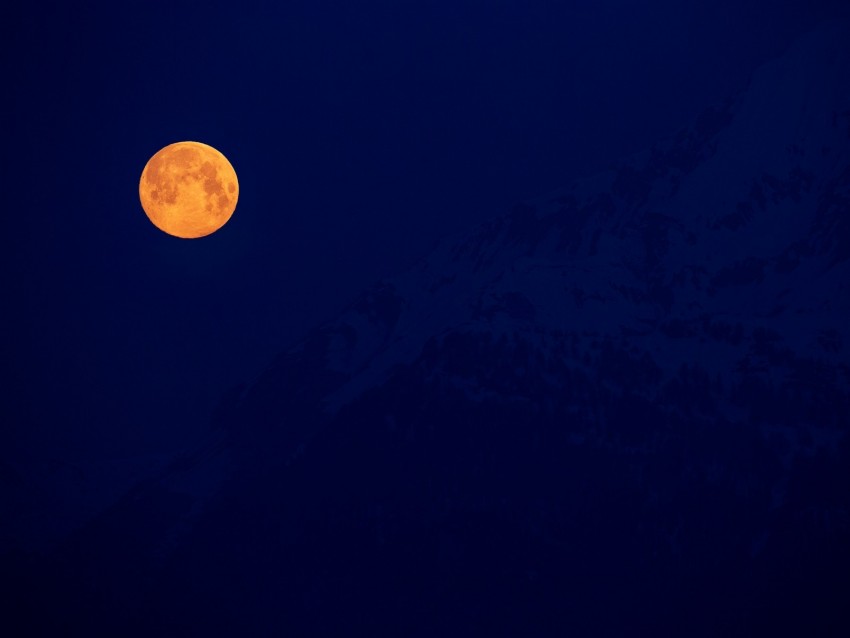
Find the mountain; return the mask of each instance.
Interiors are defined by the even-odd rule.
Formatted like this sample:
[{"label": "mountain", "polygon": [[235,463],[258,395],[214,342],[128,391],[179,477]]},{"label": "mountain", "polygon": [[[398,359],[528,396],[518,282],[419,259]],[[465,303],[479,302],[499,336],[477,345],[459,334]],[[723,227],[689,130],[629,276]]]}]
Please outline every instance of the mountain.
[{"label": "mountain", "polygon": [[[254,379],[221,401],[209,439],[158,477],[139,486],[47,557],[19,556],[14,604],[48,627],[80,627],[126,635],[395,635],[603,636],[847,635],[850,619],[850,321],[850,26],[838,23],[817,29],[755,75],[746,91],[701,115],[692,127],[595,177],[520,206],[464,235],[448,238],[412,269],[367,291],[335,319],[319,327]],[[66,603],[45,616],[38,600],[62,600]]]}]

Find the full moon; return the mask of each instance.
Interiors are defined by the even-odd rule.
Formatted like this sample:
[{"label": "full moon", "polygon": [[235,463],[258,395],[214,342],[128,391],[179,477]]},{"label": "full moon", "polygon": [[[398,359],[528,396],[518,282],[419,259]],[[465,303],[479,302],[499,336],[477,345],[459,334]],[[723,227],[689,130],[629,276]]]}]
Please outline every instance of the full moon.
[{"label": "full moon", "polygon": [[235,209],[239,192],[239,187],[235,171],[224,155],[215,148],[199,142],[185,141],[168,145],[153,155],[144,167],[139,184],[139,194],[142,206],[150,221],[158,228],[168,234],[182,238],[199,238],[209,235],[222,227],[231,217]]}]

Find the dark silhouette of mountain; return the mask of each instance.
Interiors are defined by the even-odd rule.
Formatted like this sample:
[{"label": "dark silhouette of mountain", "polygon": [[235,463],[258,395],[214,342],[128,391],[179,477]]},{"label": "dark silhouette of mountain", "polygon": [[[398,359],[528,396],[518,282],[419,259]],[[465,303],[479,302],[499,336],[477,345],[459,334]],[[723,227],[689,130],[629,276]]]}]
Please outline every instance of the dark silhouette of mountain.
[{"label": "dark silhouette of mountain", "polygon": [[[47,557],[19,556],[12,602],[35,627],[146,636],[229,635],[393,635],[622,636],[845,635],[850,627],[850,356],[850,28],[835,24],[815,31],[758,73],[743,94],[702,114],[693,127],[608,171],[515,209],[463,236],[450,238],[411,270],[366,292],[336,319],[318,328],[251,382],[222,400],[208,441],[157,478],[140,485]],[[62,601],[48,615],[39,601]]]}]

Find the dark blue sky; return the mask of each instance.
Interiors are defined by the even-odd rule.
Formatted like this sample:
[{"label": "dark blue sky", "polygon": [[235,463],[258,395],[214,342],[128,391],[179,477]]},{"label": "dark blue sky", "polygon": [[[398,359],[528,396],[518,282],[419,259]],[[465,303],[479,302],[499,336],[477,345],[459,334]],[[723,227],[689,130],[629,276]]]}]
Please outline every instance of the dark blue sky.
[{"label": "dark blue sky", "polygon": [[[3,188],[4,385],[7,413],[3,449],[16,466],[56,454],[80,462],[102,455],[170,454],[192,440],[225,389],[256,373],[272,356],[375,279],[392,274],[425,252],[436,239],[501,212],[518,200],[540,194],[675,132],[704,108],[743,87],[751,71],[816,22],[834,14],[839,3],[665,0],[649,3],[624,0],[553,2],[493,0],[310,2],[88,3],[84,6],[29,4],[3,11]],[[183,241],[164,235],[148,222],[138,204],[137,182],[145,162],[157,149],[178,140],[200,140],[224,151],[238,172],[241,190],[237,212],[222,232],[201,241]]]}]

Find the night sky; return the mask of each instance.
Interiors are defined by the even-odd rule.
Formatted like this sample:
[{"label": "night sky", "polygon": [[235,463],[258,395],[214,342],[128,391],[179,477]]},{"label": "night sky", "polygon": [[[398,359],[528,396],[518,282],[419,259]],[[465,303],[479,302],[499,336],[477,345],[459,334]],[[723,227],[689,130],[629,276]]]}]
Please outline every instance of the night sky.
[{"label": "night sky", "polygon": [[[589,174],[685,125],[706,105],[722,101],[745,84],[749,73],[830,12],[828,7],[801,1],[776,6],[775,2],[470,2],[439,2],[131,3],[16,7],[5,20],[5,167],[7,224],[3,251],[6,306],[9,423],[3,433],[11,459],[35,461],[60,449],[64,458],[78,462],[111,448],[117,456],[172,452],[205,425],[220,393],[251,376],[314,323],[330,316],[362,288],[421,257],[438,238],[500,213],[521,199],[540,195],[576,176]],[[202,241],[178,241],[157,231],[141,212],[136,184],[146,161],[159,148],[179,140],[199,140],[219,148],[237,168],[241,189],[237,212],[224,231]]]},{"label": "night sky", "polygon": [[[92,486],[92,509],[131,485],[136,476],[194,446],[226,391],[257,376],[270,361],[319,322],[335,315],[364,288],[401,270],[428,252],[440,238],[466,229],[578,177],[594,173],[690,124],[702,110],[742,91],[755,68],[783,52],[798,35],[844,12],[839,2],[744,0],[686,1],[367,0],[362,2],[296,1],[274,2],[161,2],[20,3],[2,9],[3,146],[2,189],[3,380],[2,459],[5,467],[38,485],[48,503],[65,499],[61,478],[53,485],[45,467],[69,466],[96,477],[103,467],[127,464],[111,486]],[[240,181],[240,198],[234,217],[221,231],[201,240],[176,240],[152,226],[138,204],[138,180],[147,159],[163,146],[185,139],[216,146],[233,163]],[[64,533],[61,519],[54,528],[26,531],[34,546]]]}]

